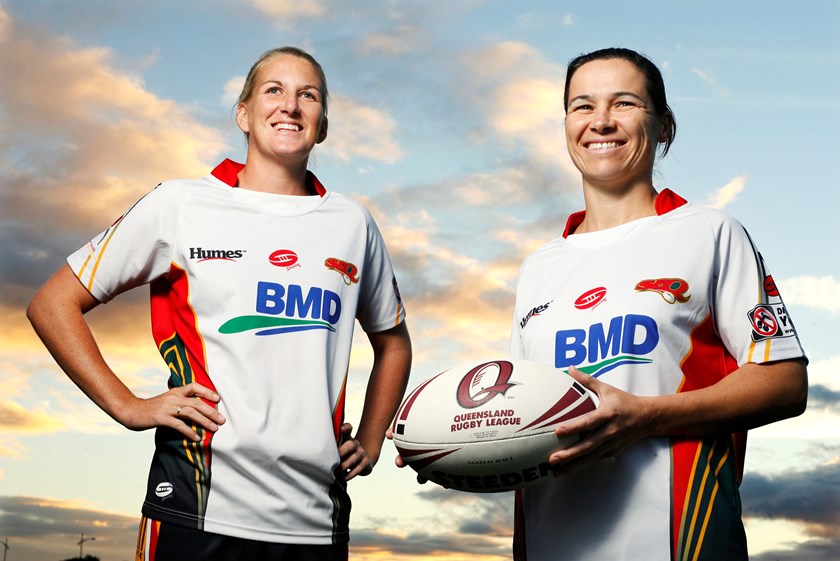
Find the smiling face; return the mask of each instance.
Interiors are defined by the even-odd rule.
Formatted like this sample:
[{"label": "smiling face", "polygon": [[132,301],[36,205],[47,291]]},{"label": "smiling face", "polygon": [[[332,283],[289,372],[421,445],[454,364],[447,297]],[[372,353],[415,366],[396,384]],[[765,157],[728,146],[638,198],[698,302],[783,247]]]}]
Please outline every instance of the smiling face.
[{"label": "smiling face", "polygon": [[236,122],[248,138],[249,159],[262,156],[273,160],[305,162],[314,146],[324,140],[327,134],[327,120],[325,115],[322,80],[312,64],[303,58],[288,54],[281,54],[268,59],[258,70],[253,81],[253,89],[245,100],[237,105]]},{"label": "smiling face", "polygon": [[582,175],[585,187],[623,191],[642,185],[652,190],[652,175],[657,145],[665,140],[666,128],[663,119],[657,116],[647,90],[645,76],[633,63],[619,58],[594,60],[579,67],[569,81],[568,102],[565,131],[568,150],[575,165]]}]

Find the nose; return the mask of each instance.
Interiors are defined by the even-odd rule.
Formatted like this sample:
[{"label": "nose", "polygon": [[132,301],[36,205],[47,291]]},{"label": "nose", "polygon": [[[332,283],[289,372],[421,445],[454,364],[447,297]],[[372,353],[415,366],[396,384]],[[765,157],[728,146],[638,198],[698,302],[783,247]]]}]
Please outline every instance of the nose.
[{"label": "nose", "polygon": [[280,109],[288,113],[293,114],[297,112],[299,108],[299,100],[297,95],[293,92],[286,92],[283,96],[280,102]]},{"label": "nose", "polygon": [[611,112],[608,107],[600,107],[595,109],[590,126],[592,130],[599,133],[611,130],[616,126]]}]

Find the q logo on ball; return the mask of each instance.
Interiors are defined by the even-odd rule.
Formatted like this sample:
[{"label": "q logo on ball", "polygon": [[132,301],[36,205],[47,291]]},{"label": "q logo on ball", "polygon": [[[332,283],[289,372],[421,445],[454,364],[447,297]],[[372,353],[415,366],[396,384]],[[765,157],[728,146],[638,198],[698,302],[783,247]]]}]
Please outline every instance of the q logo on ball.
[{"label": "q logo on ball", "polygon": [[[495,361],[478,365],[468,372],[462,379],[457,389],[457,402],[463,407],[469,409],[478,407],[486,403],[498,395],[503,395],[516,384],[508,383],[513,371],[513,365],[507,361]],[[482,386],[482,380],[495,371],[495,378],[491,384]],[[475,387],[479,387],[478,391],[474,391]]]}]

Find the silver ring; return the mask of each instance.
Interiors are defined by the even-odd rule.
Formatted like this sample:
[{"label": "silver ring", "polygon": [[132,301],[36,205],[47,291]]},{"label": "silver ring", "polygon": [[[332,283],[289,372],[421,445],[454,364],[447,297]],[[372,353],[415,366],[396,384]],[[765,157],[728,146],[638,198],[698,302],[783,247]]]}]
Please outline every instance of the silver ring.
[{"label": "silver ring", "polygon": [[179,416],[180,414],[180,412],[182,408],[182,406],[179,406],[176,412],[176,416]]}]

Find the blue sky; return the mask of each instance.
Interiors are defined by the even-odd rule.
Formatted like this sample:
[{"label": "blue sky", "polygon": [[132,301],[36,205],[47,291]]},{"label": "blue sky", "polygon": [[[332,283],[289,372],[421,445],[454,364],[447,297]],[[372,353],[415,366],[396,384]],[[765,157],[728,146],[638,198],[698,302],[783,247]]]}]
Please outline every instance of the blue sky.
[{"label": "blue sky", "polygon": [[[657,169],[657,182],[693,201],[723,207],[744,223],[769,264],[810,358],[811,399],[804,416],[752,431],[742,492],[752,559],[814,561],[840,558],[840,354],[834,341],[840,330],[840,232],[835,214],[840,202],[840,4],[830,0],[784,1],[498,2],[285,0],[145,2],[0,0],[0,320],[0,539],[9,539],[8,561],[60,559],[77,555],[80,534],[97,537],[84,551],[110,561],[130,558],[152,445],[152,434],[125,431],[92,405],[53,364],[22,315],[30,296],[65,259],[162,179],[205,175],[221,158],[243,159],[244,142],[232,119],[232,105],[247,69],[264,50],[291,43],[311,51],[325,68],[331,92],[329,139],[317,148],[310,166],[328,188],[354,196],[371,208],[385,236],[399,278],[416,353],[411,385],[456,362],[506,354],[515,279],[523,257],[561,232],[567,214],[582,207],[579,181],[566,154],[563,136],[562,88],[566,62],[581,52],[616,44],[644,52],[661,67],[678,125],[677,141]],[[510,494],[480,497],[415,484],[412,475],[392,466],[393,448],[388,444],[374,475],[353,482],[352,557],[357,560],[507,559],[510,551]],[[165,372],[149,334],[147,294],[142,288],[92,312],[91,322],[111,365],[138,394],[154,395],[164,388]],[[357,335],[348,392],[349,421],[358,417],[371,356],[363,335]]]}]

